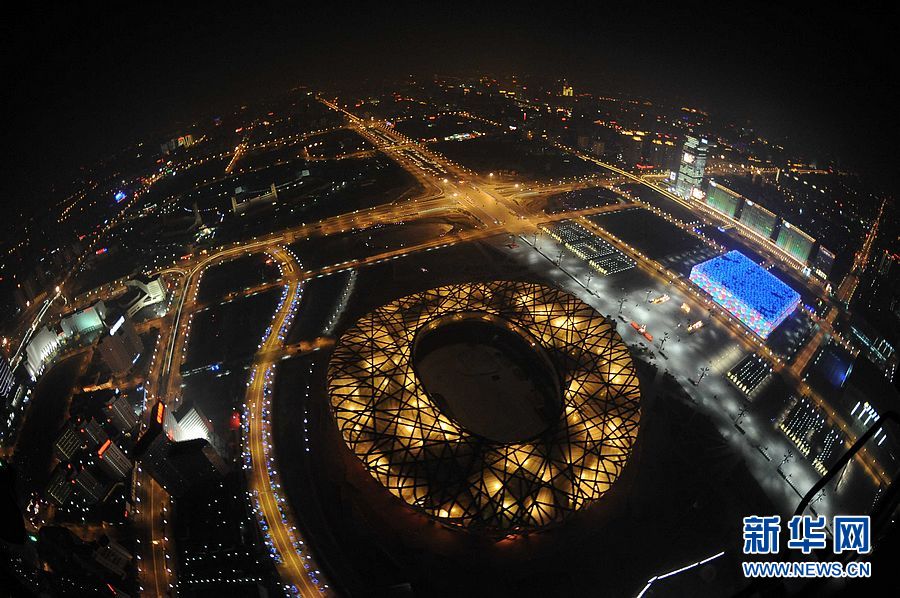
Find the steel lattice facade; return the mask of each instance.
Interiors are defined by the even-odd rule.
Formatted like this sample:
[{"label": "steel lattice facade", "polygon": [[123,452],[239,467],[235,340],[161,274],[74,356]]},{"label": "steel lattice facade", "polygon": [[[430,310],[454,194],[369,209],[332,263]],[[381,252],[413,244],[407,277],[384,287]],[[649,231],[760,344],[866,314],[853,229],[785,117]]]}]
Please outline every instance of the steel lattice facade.
[{"label": "steel lattice facade", "polygon": [[[451,525],[497,533],[520,531],[556,524],[605,495],[623,470],[638,434],[640,415],[640,387],[629,351],[609,321],[580,299],[554,288],[530,283],[500,281],[446,286],[404,297],[371,311],[342,335],[329,364],[328,384],[333,414],[344,440],[374,478],[407,503],[437,520]],[[498,443],[473,434],[448,417],[426,393],[411,364],[415,333],[430,322],[458,312],[491,314],[528,331],[551,357],[562,379],[562,410],[544,433],[526,442]]]}]

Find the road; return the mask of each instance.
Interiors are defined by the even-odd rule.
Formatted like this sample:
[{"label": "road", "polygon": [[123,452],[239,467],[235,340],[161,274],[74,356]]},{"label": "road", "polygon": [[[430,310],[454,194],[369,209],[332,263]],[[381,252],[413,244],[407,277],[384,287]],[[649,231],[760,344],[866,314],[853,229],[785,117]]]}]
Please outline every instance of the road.
[{"label": "road", "polygon": [[311,574],[316,570],[308,551],[298,551],[298,541],[302,542],[293,519],[291,510],[276,491],[280,484],[275,467],[275,457],[269,434],[270,385],[280,350],[284,348],[284,340],[299,299],[302,282],[302,271],[291,253],[281,248],[274,248],[268,252],[281,263],[285,290],[282,301],[273,317],[269,333],[263,341],[255,359],[245,401],[245,449],[250,454],[250,469],[248,477],[248,489],[256,500],[256,507],[266,523],[268,536],[281,560],[276,566],[283,582],[298,589],[302,596],[327,595],[328,591],[319,575]]},{"label": "road", "polygon": [[[848,306],[857,287],[860,275],[868,263],[874,243],[877,237],[880,223],[886,203],[882,202],[877,215],[866,237],[860,250],[855,254],[854,261],[849,271],[838,287],[834,297],[838,303],[844,306]],[[832,325],[841,311],[836,307],[829,310],[828,314],[818,322],[818,329],[815,334],[797,354],[791,369],[792,373],[795,377],[800,378],[809,362],[814,357],[818,350],[826,341],[834,336]]]}]

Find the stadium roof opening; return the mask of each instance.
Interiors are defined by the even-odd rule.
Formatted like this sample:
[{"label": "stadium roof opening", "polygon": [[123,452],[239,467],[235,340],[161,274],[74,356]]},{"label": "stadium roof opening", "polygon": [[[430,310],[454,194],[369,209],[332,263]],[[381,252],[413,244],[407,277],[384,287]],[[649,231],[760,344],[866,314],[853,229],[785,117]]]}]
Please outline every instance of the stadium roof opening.
[{"label": "stadium roof opening", "polygon": [[801,300],[799,294],[739,251],[732,250],[726,254],[696,265],[692,269],[689,279],[709,294],[715,302],[724,308],[762,338],[765,338],[795,310]]}]

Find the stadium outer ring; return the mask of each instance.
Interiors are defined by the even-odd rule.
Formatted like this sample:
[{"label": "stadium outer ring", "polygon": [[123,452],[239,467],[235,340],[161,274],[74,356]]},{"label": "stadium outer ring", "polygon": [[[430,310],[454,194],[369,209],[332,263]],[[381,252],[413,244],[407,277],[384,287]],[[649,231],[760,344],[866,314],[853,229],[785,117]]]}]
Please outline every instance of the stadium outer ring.
[{"label": "stadium outer ring", "polygon": [[[327,381],[333,415],[344,440],[369,473],[388,490],[414,508],[443,523],[468,529],[504,534],[543,528],[560,522],[604,496],[623,470],[637,438],[640,418],[640,387],[628,349],[609,321],[577,297],[551,287],[526,282],[498,281],[444,286],[397,299],[366,314],[342,334],[329,363]],[[461,313],[483,312],[527,330],[553,359],[562,377],[562,408],[558,419],[542,434],[526,442],[496,443],[467,431],[440,410],[416,376],[412,362],[412,348],[417,332],[435,319]]]}]

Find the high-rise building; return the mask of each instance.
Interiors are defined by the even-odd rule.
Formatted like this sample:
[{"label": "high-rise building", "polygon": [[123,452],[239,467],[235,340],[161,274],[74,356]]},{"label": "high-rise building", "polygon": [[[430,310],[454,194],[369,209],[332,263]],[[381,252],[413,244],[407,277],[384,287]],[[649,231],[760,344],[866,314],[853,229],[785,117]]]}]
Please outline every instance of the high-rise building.
[{"label": "high-rise building", "polygon": [[118,318],[109,330],[109,334],[104,336],[98,346],[103,360],[114,374],[124,374],[136,363],[141,354],[143,347],[132,323],[123,316]]},{"label": "high-rise building", "polygon": [[132,462],[116,444],[108,439],[97,449],[97,456],[101,469],[107,474],[114,479],[120,481],[126,477],[130,472],[133,466]]},{"label": "high-rise building", "polygon": [[867,358],[883,373],[888,380],[892,382],[900,359],[894,347],[889,341],[879,330],[860,318],[851,318],[850,331],[852,335],[859,344]]},{"label": "high-rise building", "polygon": [[16,384],[15,377],[10,366],[10,364],[5,355],[0,355],[0,400],[6,402],[12,395]]},{"label": "high-rise building", "polygon": [[135,454],[145,470],[170,494],[177,497],[182,496],[196,486],[212,479],[217,479],[224,475],[226,467],[216,450],[207,440],[200,438],[184,442],[176,442],[167,434],[163,424],[166,420],[165,407],[162,403],[158,403],[153,408],[154,412],[148,428],[139,440],[135,448]]},{"label": "high-rise building", "polygon": [[201,438],[213,443],[213,430],[211,422],[205,416],[195,405],[184,405],[174,415],[172,428],[167,428],[167,432],[175,441],[180,442]]},{"label": "high-rise building", "polygon": [[120,394],[109,399],[106,404],[107,421],[111,423],[119,432],[123,433],[128,432],[134,429],[138,422],[138,418],[133,408],[124,395]]},{"label": "high-rise building", "polygon": [[227,472],[227,466],[217,450],[206,439],[199,438],[192,440],[174,443],[169,452],[169,458],[186,481],[186,490],[196,486],[201,486],[207,483],[221,480]]},{"label": "high-rise building", "polygon": [[684,145],[680,164],[675,183],[675,194],[687,199],[701,192],[701,186],[708,154],[708,143],[707,139],[687,136]]},{"label": "high-rise building", "polygon": [[835,261],[835,254],[830,251],[825,247],[820,245],[816,254],[816,255],[811,264],[811,268],[814,274],[823,279],[827,279],[829,277]]},{"label": "high-rise building", "polygon": [[85,498],[89,504],[94,504],[100,501],[104,496],[106,492],[106,487],[88,468],[83,467],[75,477],[76,485],[79,491]]},{"label": "high-rise building", "polygon": [[621,161],[630,167],[639,163],[642,156],[644,141],[643,137],[630,131],[619,135],[619,141],[621,149]]},{"label": "high-rise building", "polygon": [[58,464],[54,471],[48,484],[46,494],[57,506],[61,506],[65,504],[74,489],[74,481],[71,475],[73,472],[70,464]]},{"label": "high-rise building", "polygon": [[59,460],[64,461],[70,460],[84,446],[84,441],[81,434],[75,424],[71,421],[67,422],[62,431],[59,435],[54,445],[56,455]]},{"label": "high-rise building", "polygon": [[108,440],[108,436],[96,419],[93,418],[82,425],[79,429],[83,440],[88,449],[94,450],[101,446]]}]

